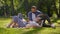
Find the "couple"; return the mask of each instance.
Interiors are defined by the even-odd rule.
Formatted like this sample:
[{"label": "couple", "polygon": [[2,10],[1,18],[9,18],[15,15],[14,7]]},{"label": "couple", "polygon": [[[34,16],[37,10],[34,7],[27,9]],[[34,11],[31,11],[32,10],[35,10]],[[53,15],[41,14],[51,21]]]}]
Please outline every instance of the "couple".
[{"label": "couple", "polygon": [[[14,16],[14,17],[10,25],[9,26],[12,24],[13,21],[14,23],[13,22],[14,26],[23,27],[29,28],[30,27],[53,27],[54,29],[55,25],[51,23],[49,16],[45,14],[38,10],[37,11],[37,7],[36,6],[32,6],[31,9],[31,10],[28,14],[28,20],[25,20],[20,12],[18,15],[19,16]],[[45,20],[49,21],[48,22],[48,24],[45,23]]]}]

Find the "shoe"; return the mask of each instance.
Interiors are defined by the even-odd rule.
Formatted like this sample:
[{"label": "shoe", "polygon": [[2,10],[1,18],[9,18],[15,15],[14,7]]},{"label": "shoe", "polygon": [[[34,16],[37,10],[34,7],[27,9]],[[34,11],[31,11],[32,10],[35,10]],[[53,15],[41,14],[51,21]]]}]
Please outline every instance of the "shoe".
[{"label": "shoe", "polygon": [[51,27],[55,29],[56,28],[55,24],[51,24]]}]

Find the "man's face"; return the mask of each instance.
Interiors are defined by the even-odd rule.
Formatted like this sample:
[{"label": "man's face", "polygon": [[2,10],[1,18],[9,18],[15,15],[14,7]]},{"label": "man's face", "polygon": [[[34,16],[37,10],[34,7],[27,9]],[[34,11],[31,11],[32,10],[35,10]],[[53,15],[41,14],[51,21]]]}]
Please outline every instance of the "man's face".
[{"label": "man's face", "polygon": [[32,13],[33,12],[36,12],[36,8],[31,8]]}]

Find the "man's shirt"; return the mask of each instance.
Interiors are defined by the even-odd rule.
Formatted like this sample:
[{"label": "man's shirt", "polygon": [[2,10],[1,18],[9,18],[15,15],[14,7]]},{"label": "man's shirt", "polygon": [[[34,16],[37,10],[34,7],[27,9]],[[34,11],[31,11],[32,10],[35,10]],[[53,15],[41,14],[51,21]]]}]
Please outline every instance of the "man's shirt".
[{"label": "man's shirt", "polygon": [[33,12],[32,14],[32,18],[34,22],[36,20],[36,16]]},{"label": "man's shirt", "polygon": [[33,15],[31,10],[28,14],[29,21],[30,20],[31,21],[35,20],[35,16],[36,17],[40,14],[42,14],[42,12],[38,10],[34,13]]}]

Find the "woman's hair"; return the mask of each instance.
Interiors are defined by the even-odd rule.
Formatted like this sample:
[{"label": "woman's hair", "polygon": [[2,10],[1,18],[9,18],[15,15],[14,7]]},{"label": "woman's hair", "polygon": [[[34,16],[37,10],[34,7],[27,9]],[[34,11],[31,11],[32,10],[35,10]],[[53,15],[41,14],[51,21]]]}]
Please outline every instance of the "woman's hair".
[{"label": "woman's hair", "polygon": [[18,16],[21,20],[23,17],[24,16],[20,13],[18,13]]}]

